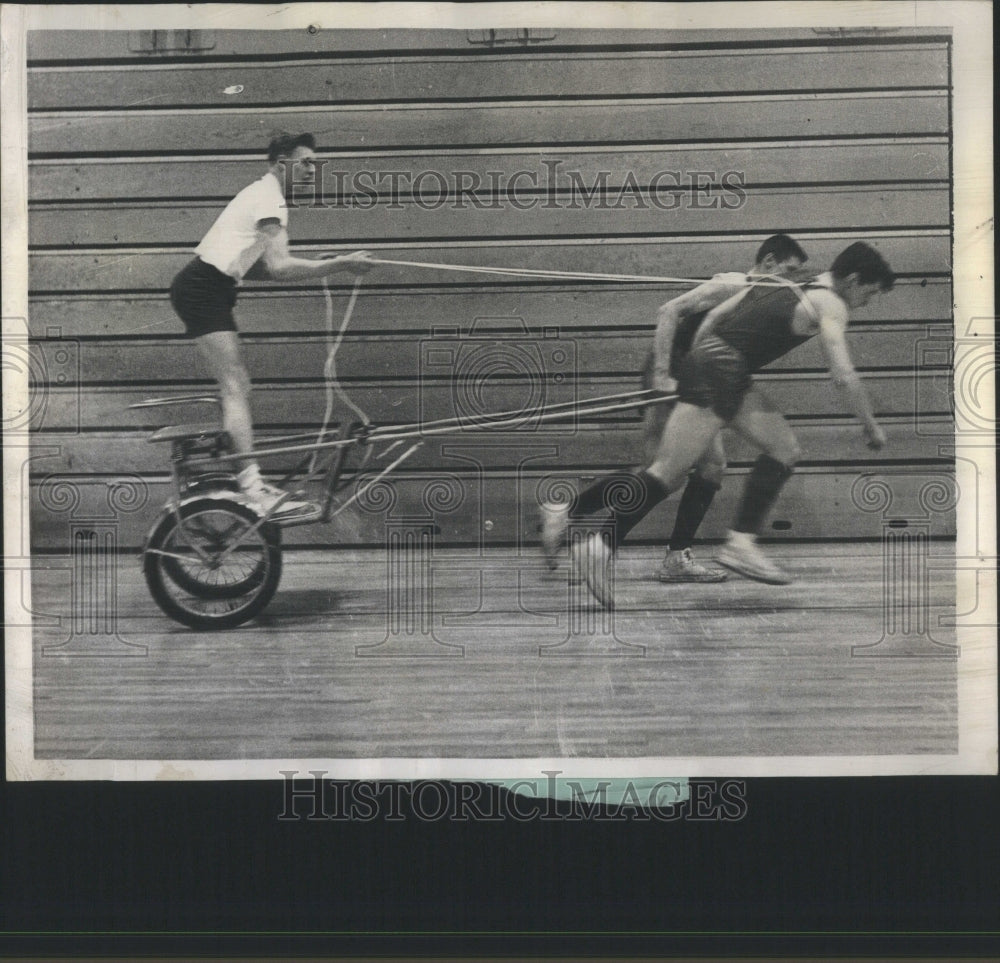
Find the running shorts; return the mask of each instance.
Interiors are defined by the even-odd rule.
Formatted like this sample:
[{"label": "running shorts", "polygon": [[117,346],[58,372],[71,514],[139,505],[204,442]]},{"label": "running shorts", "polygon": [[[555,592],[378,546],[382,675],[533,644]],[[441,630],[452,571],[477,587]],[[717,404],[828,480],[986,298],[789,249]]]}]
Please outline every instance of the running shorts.
[{"label": "running shorts", "polygon": [[740,352],[718,337],[707,335],[681,361],[678,372],[678,400],[698,407],[710,409],[726,422],[731,421],[738,412],[746,393],[752,385],[752,379],[745,357]]},{"label": "running shorts", "polygon": [[233,313],[236,297],[237,281],[196,256],[177,274],[170,288],[170,299],[175,311],[184,323],[187,335],[193,338],[216,331],[237,331]]}]

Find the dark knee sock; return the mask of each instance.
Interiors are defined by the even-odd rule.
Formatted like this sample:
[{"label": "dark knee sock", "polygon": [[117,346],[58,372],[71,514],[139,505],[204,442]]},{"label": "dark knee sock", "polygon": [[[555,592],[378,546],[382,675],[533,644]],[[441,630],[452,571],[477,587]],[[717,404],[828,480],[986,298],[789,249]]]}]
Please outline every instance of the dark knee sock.
[{"label": "dark knee sock", "polygon": [[611,524],[612,548],[616,548],[636,525],[661,501],[669,495],[669,490],[662,482],[647,471],[643,470],[633,475],[633,479],[638,483],[620,502],[620,508],[612,505]]},{"label": "dark knee sock", "polygon": [[736,531],[754,534],[758,534],[782,487],[794,470],[768,455],[761,455],[757,460],[746,482],[741,502],[734,527]]},{"label": "dark knee sock", "polygon": [[693,543],[695,535],[709,508],[720,486],[696,473],[690,475],[679,504],[674,528],[668,543],[670,550],[677,551],[690,548]]},{"label": "dark knee sock", "polygon": [[610,507],[608,493],[624,486],[631,486],[635,484],[635,472],[615,472],[599,479],[586,489],[578,494],[570,504],[569,515],[570,520],[579,520],[603,511],[607,511]]}]

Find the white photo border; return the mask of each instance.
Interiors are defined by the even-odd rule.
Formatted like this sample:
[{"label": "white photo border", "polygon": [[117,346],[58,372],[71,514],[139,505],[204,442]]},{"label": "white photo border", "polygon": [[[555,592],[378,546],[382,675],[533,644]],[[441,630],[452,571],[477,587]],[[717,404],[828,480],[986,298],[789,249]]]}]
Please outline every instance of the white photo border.
[{"label": "white photo border", "polygon": [[[995,340],[993,229],[993,160],[989,133],[993,126],[992,5],[984,0],[916,2],[721,3],[353,3],[265,5],[4,5],[2,9],[3,71],[3,246],[2,261],[4,337],[8,318],[27,317],[27,209],[26,38],[28,30],[72,29],[292,29],[317,24],[324,29],[426,27],[457,29],[523,27],[706,29],[723,22],[727,30],[760,27],[763,6],[770,26],[844,28],[938,27],[951,29],[953,40],[954,311],[956,336]],[[956,755],[896,756],[490,759],[43,760],[34,758],[31,629],[16,626],[30,616],[30,598],[23,597],[18,565],[30,564],[27,514],[26,447],[3,443],[5,623],[11,624],[5,643],[7,780],[283,779],[280,770],[325,770],[328,779],[447,779],[482,780],[537,779],[553,769],[570,778],[627,778],[649,776],[719,777],[997,774],[996,449],[980,435],[967,442],[958,434],[956,472],[960,490],[980,492],[978,503],[959,502],[957,549],[957,612],[990,605],[978,628],[959,627],[958,703],[960,743]],[[3,374],[4,417],[27,406],[27,372]],[[995,379],[979,380],[976,418],[993,417]],[[956,406],[968,401],[957,391]]]}]

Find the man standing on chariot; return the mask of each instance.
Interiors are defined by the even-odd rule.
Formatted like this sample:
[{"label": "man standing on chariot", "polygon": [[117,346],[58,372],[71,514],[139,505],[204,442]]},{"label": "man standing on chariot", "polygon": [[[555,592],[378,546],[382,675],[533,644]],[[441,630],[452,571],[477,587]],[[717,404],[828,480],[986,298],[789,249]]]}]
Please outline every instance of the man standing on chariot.
[{"label": "man standing on chariot", "polygon": [[245,277],[278,281],[324,278],[338,272],[365,273],[373,266],[369,253],[362,251],[331,258],[307,259],[292,256],[289,250],[287,200],[293,190],[315,184],[315,138],[309,133],[276,137],[268,146],[268,173],[236,194],[195,249],[196,256],[176,275],[170,290],[171,303],[206,361],[220,391],[223,425],[241,458],[238,463],[238,484],[254,508],[265,514],[279,503],[275,514],[295,513],[309,507],[307,503],[291,500],[286,492],[264,481],[253,453],[253,422],[250,405],[251,382],[244,361],[233,313],[239,285]]}]

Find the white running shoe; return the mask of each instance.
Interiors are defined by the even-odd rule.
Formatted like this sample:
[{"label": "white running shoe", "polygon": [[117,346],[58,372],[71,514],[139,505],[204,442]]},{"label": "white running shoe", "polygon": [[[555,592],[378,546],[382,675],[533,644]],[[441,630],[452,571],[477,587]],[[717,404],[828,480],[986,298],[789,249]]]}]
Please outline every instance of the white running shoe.
[{"label": "white running shoe", "polygon": [[271,517],[274,518],[314,511],[318,508],[314,503],[292,499],[290,493],[268,483],[261,481],[249,489],[245,489],[243,493],[247,498],[251,508],[263,515],[273,511]]},{"label": "white running shoe", "polygon": [[781,585],[790,584],[792,579],[765,556],[756,544],[753,536],[747,533],[733,531],[729,533],[729,537],[717,556],[717,562],[749,578],[766,583]]},{"label": "white running shoe", "polygon": [[613,552],[605,540],[598,533],[592,533],[574,544],[571,553],[572,562],[594,596],[602,606],[608,609],[614,609],[613,574],[612,570],[613,560]]},{"label": "white running shoe", "polygon": [[684,582],[705,583],[715,583],[727,580],[728,576],[726,572],[704,566],[694,560],[690,548],[686,548],[682,550],[668,552],[656,574],[659,581],[670,583]]},{"label": "white running shoe", "polygon": [[540,506],[540,541],[549,569],[554,571],[558,566],[558,560],[564,541],[568,524],[569,504],[560,504],[549,502],[543,502]]}]

